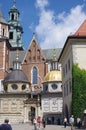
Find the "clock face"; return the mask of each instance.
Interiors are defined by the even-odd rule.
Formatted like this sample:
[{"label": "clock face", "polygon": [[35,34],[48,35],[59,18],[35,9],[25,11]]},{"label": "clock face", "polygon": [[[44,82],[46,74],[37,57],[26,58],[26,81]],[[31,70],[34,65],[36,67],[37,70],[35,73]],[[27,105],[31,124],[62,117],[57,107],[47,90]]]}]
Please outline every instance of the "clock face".
[{"label": "clock face", "polygon": [[58,86],[56,86],[58,85],[54,83],[53,85],[52,83],[52,89],[56,90]]}]

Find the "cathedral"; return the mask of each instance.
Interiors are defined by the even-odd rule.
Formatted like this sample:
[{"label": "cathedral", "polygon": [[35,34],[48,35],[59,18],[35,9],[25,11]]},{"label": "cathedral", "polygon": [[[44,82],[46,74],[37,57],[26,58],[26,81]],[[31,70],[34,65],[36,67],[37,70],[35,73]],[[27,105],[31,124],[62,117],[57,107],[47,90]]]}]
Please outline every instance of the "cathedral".
[{"label": "cathedral", "polygon": [[20,23],[19,20],[20,13],[16,6],[15,1],[9,11],[9,18],[8,23],[3,16],[2,12],[0,10],[0,123],[2,123],[5,118],[9,118],[10,122],[13,123],[22,123],[31,122],[35,116],[36,119],[38,116],[47,118],[46,119],[48,124],[60,124],[62,119],[63,104],[62,93],[62,83],[61,68],[61,64],[58,63],[58,58],[60,54],[61,50],[61,48],[54,49],[50,49],[42,50],[39,45],[36,37],[34,33],[31,41],[26,51],[23,47],[24,45],[22,38],[23,32],[23,28]]}]

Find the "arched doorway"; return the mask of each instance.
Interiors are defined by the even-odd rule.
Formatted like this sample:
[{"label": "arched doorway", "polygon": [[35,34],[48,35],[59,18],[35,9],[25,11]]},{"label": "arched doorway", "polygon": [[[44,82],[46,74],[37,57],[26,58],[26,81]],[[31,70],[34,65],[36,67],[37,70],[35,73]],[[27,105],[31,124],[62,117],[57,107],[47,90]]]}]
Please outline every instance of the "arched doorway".
[{"label": "arched doorway", "polygon": [[30,119],[33,124],[33,120],[35,117],[35,107],[33,107],[31,106],[29,114],[29,121]]}]

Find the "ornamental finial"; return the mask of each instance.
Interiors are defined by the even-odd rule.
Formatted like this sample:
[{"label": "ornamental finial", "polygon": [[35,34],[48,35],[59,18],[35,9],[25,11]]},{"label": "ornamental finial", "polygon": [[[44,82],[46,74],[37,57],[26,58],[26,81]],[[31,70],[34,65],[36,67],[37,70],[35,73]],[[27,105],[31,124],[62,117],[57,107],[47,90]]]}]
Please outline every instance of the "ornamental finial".
[{"label": "ornamental finial", "polygon": [[16,5],[16,0],[13,0],[13,4]]}]

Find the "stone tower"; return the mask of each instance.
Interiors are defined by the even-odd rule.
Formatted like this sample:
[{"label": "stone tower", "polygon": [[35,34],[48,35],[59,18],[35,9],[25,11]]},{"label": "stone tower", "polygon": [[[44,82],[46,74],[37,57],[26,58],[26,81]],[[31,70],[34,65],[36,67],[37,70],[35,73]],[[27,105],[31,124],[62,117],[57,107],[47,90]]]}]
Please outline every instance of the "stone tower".
[{"label": "stone tower", "polygon": [[19,11],[16,7],[16,5],[15,0],[13,4],[13,5],[10,10],[9,13],[9,22],[8,20],[9,26],[9,41],[11,45],[13,50],[15,50],[18,46],[19,49],[23,49],[23,43],[22,39],[23,29],[19,21],[19,15],[20,15]]}]

